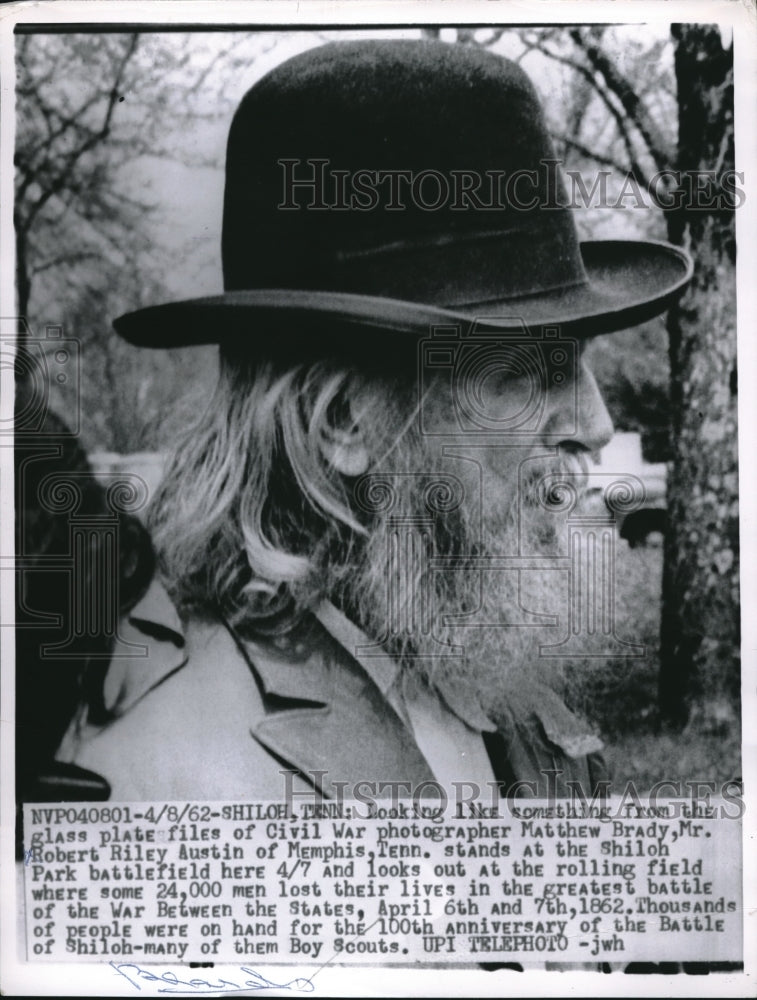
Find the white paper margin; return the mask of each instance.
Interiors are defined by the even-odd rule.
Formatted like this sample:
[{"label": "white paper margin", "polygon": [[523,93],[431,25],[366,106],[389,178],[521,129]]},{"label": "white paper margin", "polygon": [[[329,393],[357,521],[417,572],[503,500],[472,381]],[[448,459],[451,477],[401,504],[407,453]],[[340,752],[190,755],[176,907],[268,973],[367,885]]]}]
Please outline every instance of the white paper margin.
[{"label": "white paper margin", "polygon": [[[410,0],[394,2],[283,0],[48,0],[2,4],[0,11],[0,314],[14,316],[13,163],[14,137],[14,27],[15,23],[165,24],[305,27],[315,25],[336,26],[592,23],[670,23],[678,21],[731,25],[734,35],[736,115],[736,169],[745,173],[746,200],[737,213],[738,280],[739,448],[741,519],[741,551],[743,766],[746,802],[743,845],[744,911],[744,974],[650,976],[569,972],[446,970],[345,969],[328,967],[319,972],[315,996],[637,996],[641,995],[742,997],[757,995],[757,805],[749,793],[757,781],[757,559],[757,505],[755,467],[757,410],[757,306],[757,16],[754,3],[737,0],[490,0]],[[4,995],[126,995],[119,978],[108,966],[18,963],[16,915],[20,911],[14,861],[13,716],[13,629],[2,632],[2,770],[0,852],[2,883],[0,918],[0,987]],[[12,449],[0,450],[0,621],[13,621],[13,572],[7,572],[13,552]],[[5,366],[0,372],[0,415],[6,427],[13,414],[13,371]],[[274,978],[277,967],[266,967]],[[137,995],[152,995],[146,988]]]}]

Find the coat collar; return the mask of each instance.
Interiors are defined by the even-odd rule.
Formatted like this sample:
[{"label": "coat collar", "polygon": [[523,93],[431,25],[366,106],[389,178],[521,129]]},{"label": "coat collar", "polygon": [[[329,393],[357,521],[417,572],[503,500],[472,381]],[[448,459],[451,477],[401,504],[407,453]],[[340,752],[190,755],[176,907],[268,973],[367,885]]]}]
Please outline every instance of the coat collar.
[{"label": "coat collar", "polygon": [[[277,758],[285,762],[327,797],[351,797],[360,782],[369,782],[374,793],[382,783],[400,783],[408,796],[423,782],[433,780],[433,774],[406,723],[388,701],[385,688],[348,653],[316,616],[298,630],[296,640],[288,640],[282,651],[273,644],[246,640],[229,628],[259,687],[267,711],[251,728],[251,734]],[[392,683],[388,673],[378,681]],[[385,795],[391,791],[391,784],[385,784]]]},{"label": "coat collar", "polygon": [[[324,601],[313,613],[326,629],[375,681],[384,695],[388,697],[391,690],[404,684],[406,677],[400,670],[399,664],[376,643],[370,641],[367,635],[331,603]],[[449,709],[472,729],[478,731],[495,731],[495,726],[478,701],[472,696],[469,688],[455,683],[453,673],[437,681],[436,694],[442,699]]]},{"label": "coat collar", "polygon": [[120,622],[110,662],[103,686],[103,701],[106,709],[121,715],[166,679],[185,665],[187,658],[182,623],[166,590],[158,579],[154,578],[143,597]]},{"label": "coat collar", "polygon": [[[240,655],[257,682],[264,708],[259,718],[250,720],[250,734],[281,762],[282,769],[294,769],[328,796],[339,796],[338,781],[354,785],[359,781],[401,781],[415,787],[433,776],[405,721],[389,703],[389,696],[404,676],[398,665],[331,604],[323,604],[287,652],[277,651],[273,643],[244,641],[230,629],[234,640],[221,645],[225,655]],[[105,682],[105,706],[121,715],[188,662],[183,625],[163,585],[156,579],[138,604],[120,624],[117,642]],[[508,702],[515,717],[533,719],[549,743],[559,747],[572,758],[597,750],[602,745],[545,685],[527,685],[509,694]],[[472,728],[486,732],[498,729],[478,705],[471,704],[468,694],[448,683],[441,691],[442,700]]]},{"label": "coat collar", "polygon": [[[225,622],[234,642],[221,645],[225,655],[237,653],[244,659],[260,690],[263,708],[260,718],[250,719],[250,734],[280,762],[282,770],[294,770],[327,797],[353,794],[339,789],[354,788],[358,782],[401,782],[409,790],[434,777],[405,722],[386,700],[385,691],[397,672],[397,665],[387,662],[378,682],[359,665],[317,617],[312,617],[281,650],[272,642],[245,640]],[[184,628],[161,582],[155,580],[146,594],[122,623],[119,648],[108,672],[105,695],[107,706],[122,714],[188,662]],[[124,655],[124,650],[135,646],[138,639],[145,653]]]},{"label": "coat collar", "polygon": [[333,695],[333,677],[330,668],[330,658],[324,648],[323,637],[311,623],[303,625],[294,637],[279,645],[272,641],[244,639],[235,629],[225,622],[227,628],[235,640],[255,676],[264,698],[270,701],[277,699],[325,705],[331,702]]},{"label": "coat collar", "polygon": [[[323,648],[324,642],[332,657],[338,658],[346,654],[357,661],[386,698],[400,682],[400,665],[330,602],[324,601],[314,611],[314,621],[303,626],[285,652],[279,652],[272,643],[243,640],[235,635],[242,652],[254,663],[263,692],[268,697],[328,704],[333,697],[333,680]],[[164,586],[155,578],[144,596],[128,614],[114,658],[120,669],[110,670],[108,677],[109,687],[122,692],[118,701],[119,709],[128,707],[186,662],[184,629],[180,618]],[[450,709],[474,730],[493,731],[495,727],[478,702],[472,701],[468,692],[456,689],[454,681],[448,679],[441,687],[440,695]],[[145,644],[148,652],[129,656],[128,647],[133,644],[135,637]]]}]

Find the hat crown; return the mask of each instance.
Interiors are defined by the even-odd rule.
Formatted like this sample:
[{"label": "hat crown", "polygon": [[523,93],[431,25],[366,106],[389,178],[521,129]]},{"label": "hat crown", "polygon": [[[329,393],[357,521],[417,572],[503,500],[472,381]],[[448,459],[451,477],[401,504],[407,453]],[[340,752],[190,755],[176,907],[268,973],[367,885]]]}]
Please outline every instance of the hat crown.
[{"label": "hat crown", "polygon": [[281,288],[347,292],[450,306],[508,300],[586,282],[571,211],[559,207],[562,189],[541,106],[530,80],[516,64],[481,48],[440,42],[372,40],[330,43],[290,59],[267,74],[245,95],[232,124],[228,143],[222,250],[225,290]]}]

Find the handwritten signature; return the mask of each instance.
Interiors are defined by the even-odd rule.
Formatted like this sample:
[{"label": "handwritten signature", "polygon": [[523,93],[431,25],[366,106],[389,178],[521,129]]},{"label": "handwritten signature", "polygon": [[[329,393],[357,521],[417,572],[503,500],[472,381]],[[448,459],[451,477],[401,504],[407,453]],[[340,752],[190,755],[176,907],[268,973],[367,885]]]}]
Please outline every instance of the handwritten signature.
[{"label": "handwritten signature", "polygon": [[194,994],[243,992],[270,989],[288,990],[299,992],[312,992],[315,988],[311,980],[299,977],[284,983],[279,983],[269,980],[260,973],[246,967],[240,967],[240,973],[246,978],[237,982],[224,979],[213,982],[198,978],[187,980],[180,980],[171,970],[157,974],[132,963],[117,963],[110,961],[111,967],[138,990],[143,989],[139,982],[160,983],[164,985],[154,988],[158,994],[178,994],[185,993]]}]

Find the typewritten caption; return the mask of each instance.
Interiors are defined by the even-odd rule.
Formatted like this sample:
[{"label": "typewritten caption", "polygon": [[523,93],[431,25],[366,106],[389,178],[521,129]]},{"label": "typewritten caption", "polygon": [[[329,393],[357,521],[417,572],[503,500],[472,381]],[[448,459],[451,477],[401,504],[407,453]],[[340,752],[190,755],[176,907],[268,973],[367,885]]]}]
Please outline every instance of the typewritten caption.
[{"label": "typewritten caption", "polygon": [[27,959],[144,963],[165,961],[313,965],[329,962],[379,964],[446,963],[506,961],[741,961],[740,822],[716,809],[677,803],[577,805],[533,801],[492,806],[469,802],[443,808],[411,802],[375,807],[367,814],[351,804],[199,803],[25,805],[24,810]]}]

